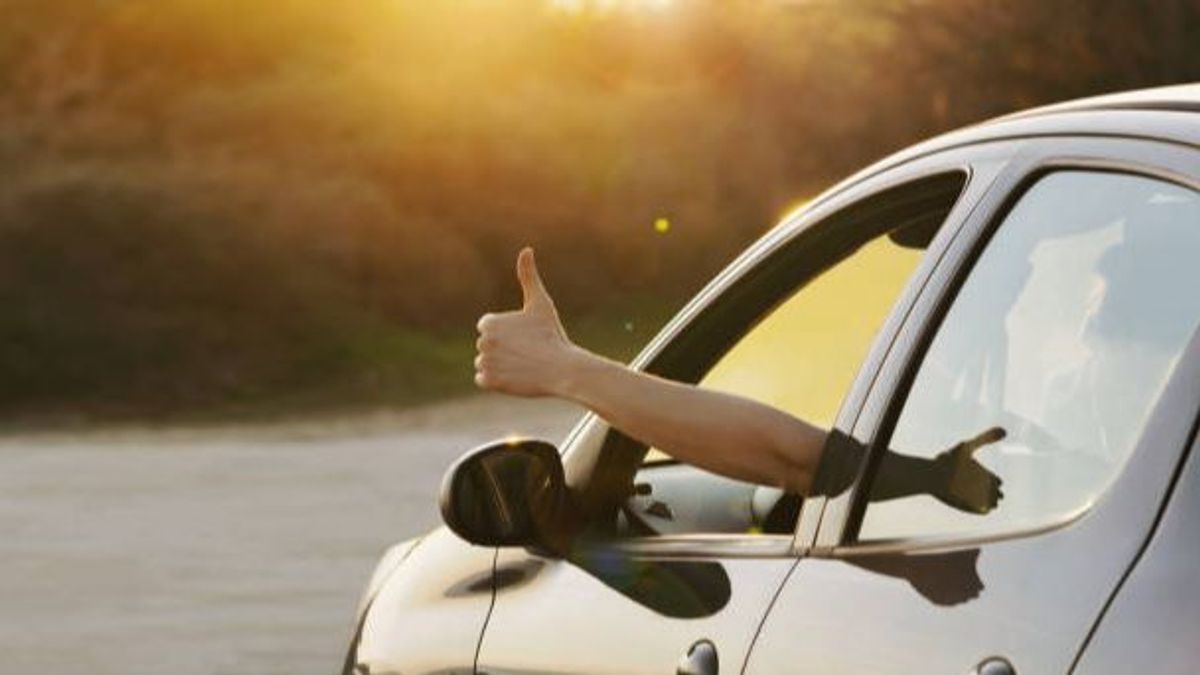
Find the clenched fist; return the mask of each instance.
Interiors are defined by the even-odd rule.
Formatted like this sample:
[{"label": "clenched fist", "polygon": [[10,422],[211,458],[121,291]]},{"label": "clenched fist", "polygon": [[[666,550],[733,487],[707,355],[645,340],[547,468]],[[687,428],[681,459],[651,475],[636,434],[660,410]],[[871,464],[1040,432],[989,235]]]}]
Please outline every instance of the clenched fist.
[{"label": "clenched fist", "polygon": [[532,248],[525,247],[517,257],[517,275],[523,292],[523,308],[514,311],[485,314],[478,322],[479,337],[476,343],[478,354],[475,360],[475,383],[481,388],[515,395],[535,397],[562,394],[572,367],[586,352],[575,346],[566,335],[553,302],[539,275]]}]

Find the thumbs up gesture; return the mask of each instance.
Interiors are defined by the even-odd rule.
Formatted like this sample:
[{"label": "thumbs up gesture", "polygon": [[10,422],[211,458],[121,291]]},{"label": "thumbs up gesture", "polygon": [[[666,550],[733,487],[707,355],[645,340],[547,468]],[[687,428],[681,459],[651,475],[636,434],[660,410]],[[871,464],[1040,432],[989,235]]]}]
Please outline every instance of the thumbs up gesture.
[{"label": "thumbs up gesture", "polygon": [[517,260],[517,275],[523,292],[523,306],[520,310],[485,314],[478,322],[477,356],[475,360],[475,384],[483,389],[529,397],[559,395],[572,363],[582,351],[569,340],[558,316],[555,306],[540,277],[532,248],[526,247],[519,254]]}]

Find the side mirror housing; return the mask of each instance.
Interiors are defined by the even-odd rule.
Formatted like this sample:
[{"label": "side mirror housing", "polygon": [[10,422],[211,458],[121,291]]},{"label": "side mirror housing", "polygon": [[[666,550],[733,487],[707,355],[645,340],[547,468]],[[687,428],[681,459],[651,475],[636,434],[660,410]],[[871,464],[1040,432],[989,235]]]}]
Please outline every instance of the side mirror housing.
[{"label": "side mirror housing", "polygon": [[578,520],[565,480],[558,449],[548,442],[536,440],[516,440],[488,444],[468,452],[447,471],[441,487],[440,507],[444,523],[462,539],[474,544],[486,546],[524,546],[561,555],[567,550]]}]

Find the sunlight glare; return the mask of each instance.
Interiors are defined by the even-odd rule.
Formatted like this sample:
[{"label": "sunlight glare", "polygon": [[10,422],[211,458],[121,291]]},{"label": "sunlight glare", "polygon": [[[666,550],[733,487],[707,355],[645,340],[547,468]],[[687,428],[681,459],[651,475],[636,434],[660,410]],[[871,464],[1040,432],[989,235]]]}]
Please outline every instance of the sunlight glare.
[{"label": "sunlight glare", "polygon": [[553,8],[566,12],[579,13],[590,10],[600,12],[612,11],[621,9],[630,10],[639,10],[662,11],[669,9],[675,2],[675,0],[548,0]]},{"label": "sunlight glare", "polygon": [[782,216],[775,222],[773,226],[778,226],[790,222],[800,215],[812,202],[813,197],[807,197],[791,203],[786,206],[783,210]]}]

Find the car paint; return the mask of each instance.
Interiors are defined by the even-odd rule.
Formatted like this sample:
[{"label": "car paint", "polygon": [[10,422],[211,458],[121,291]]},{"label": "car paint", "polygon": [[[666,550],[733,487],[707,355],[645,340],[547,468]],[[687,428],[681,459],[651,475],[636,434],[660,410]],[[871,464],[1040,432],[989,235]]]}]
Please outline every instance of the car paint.
[{"label": "car paint", "polygon": [[[591,551],[603,562],[548,560],[520,549],[480,549],[439,528],[418,544],[366,608],[356,659],[372,674],[474,672],[478,652],[480,672],[662,672],[697,639],[711,638],[721,652],[725,672],[746,666],[748,672],[781,672],[807,667],[823,673],[831,656],[860,653],[859,672],[908,671],[930,665],[961,673],[1008,648],[1019,672],[1064,672],[1087,643],[1081,673],[1100,668],[1148,609],[1160,579],[1180,579],[1196,562],[1194,538],[1177,535],[1183,514],[1195,512],[1196,469],[1186,474],[1158,533],[1146,547],[1197,416],[1197,403],[1185,391],[1157,430],[1167,444],[1151,461],[1137,461],[1092,511],[1035,540],[1021,535],[984,542],[905,542],[890,550],[846,550],[844,543],[853,518],[855,491],[827,500],[806,500],[795,537],[683,537],[619,544]],[[1200,108],[1200,84],[1025,113],[941,136],[889,157],[833,187],[740,256],[689,303],[633,363],[644,368],[694,317],[770,251],[838,209],[870,193],[939,166],[972,166],[971,190],[936,239],[882,331],[840,412],[838,426],[868,444],[879,433],[892,400],[960,275],[968,268],[989,225],[1022,183],[1039,170],[1064,165],[1145,171],[1195,186],[1200,179],[1200,114],[1160,109],[1163,101],[1183,101]],[[629,587],[629,579],[665,574],[687,595],[689,579],[728,578],[730,597],[711,613],[678,617]],[[596,450],[605,427],[587,414],[564,445],[569,484],[581,480],[603,459]],[[905,576],[914,566],[958,583],[943,583],[942,605],[921,595]],[[1179,615],[1190,621],[1164,635],[1194,635],[1196,604],[1182,595]],[[862,638],[872,627],[896,641],[863,655]],[[1148,552],[1117,596],[1112,595],[1144,548]],[[968,568],[978,575],[977,598],[947,603],[976,587]],[[635,568],[624,579],[602,565]],[[878,615],[863,610],[872,600],[881,602]],[[1146,648],[1137,662],[1150,663],[1154,651]],[[710,571],[691,575],[679,562]],[[1182,567],[1173,555],[1192,556]],[[1108,605],[1111,622],[1098,620]],[[1198,361],[1193,343],[1188,364]]]},{"label": "car paint", "polygon": [[473,673],[478,643],[492,605],[496,549],[473,546],[442,527],[425,536],[401,564],[404,571],[392,574],[372,600],[362,619],[358,643],[353,648],[353,664],[365,664],[350,673],[428,673]]},{"label": "car paint", "polygon": [[749,558],[716,555],[676,557],[627,550],[617,545],[598,545],[566,560],[546,559],[519,549],[502,549],[497,570],[498,577],[510,570],[521,570],[521,582],[499,587],[494,610],[480,648],[478,666],[480,673],[583,673],[629,675],[671,672],[692,645],[705,638],[717,644],[720,661],[741,663],[756,633],[757,622],[796,560],[788,556]]},{"label": "car paint", "polygon": [[1195,532],[1195,520],[1200,514],[1200,437],[1193,431],[1193,442],[1187,463],[1152,539],[1107,609],[1104,619],[1091,637],[1074,672],[1095,674],[1158,673],[1165,675],[1183,675],[1196,672],[1200,655],[1197,637],[1200,633],[1200,584],[1196,583],[1197,562],[1200,558],[1200,539]]}]

